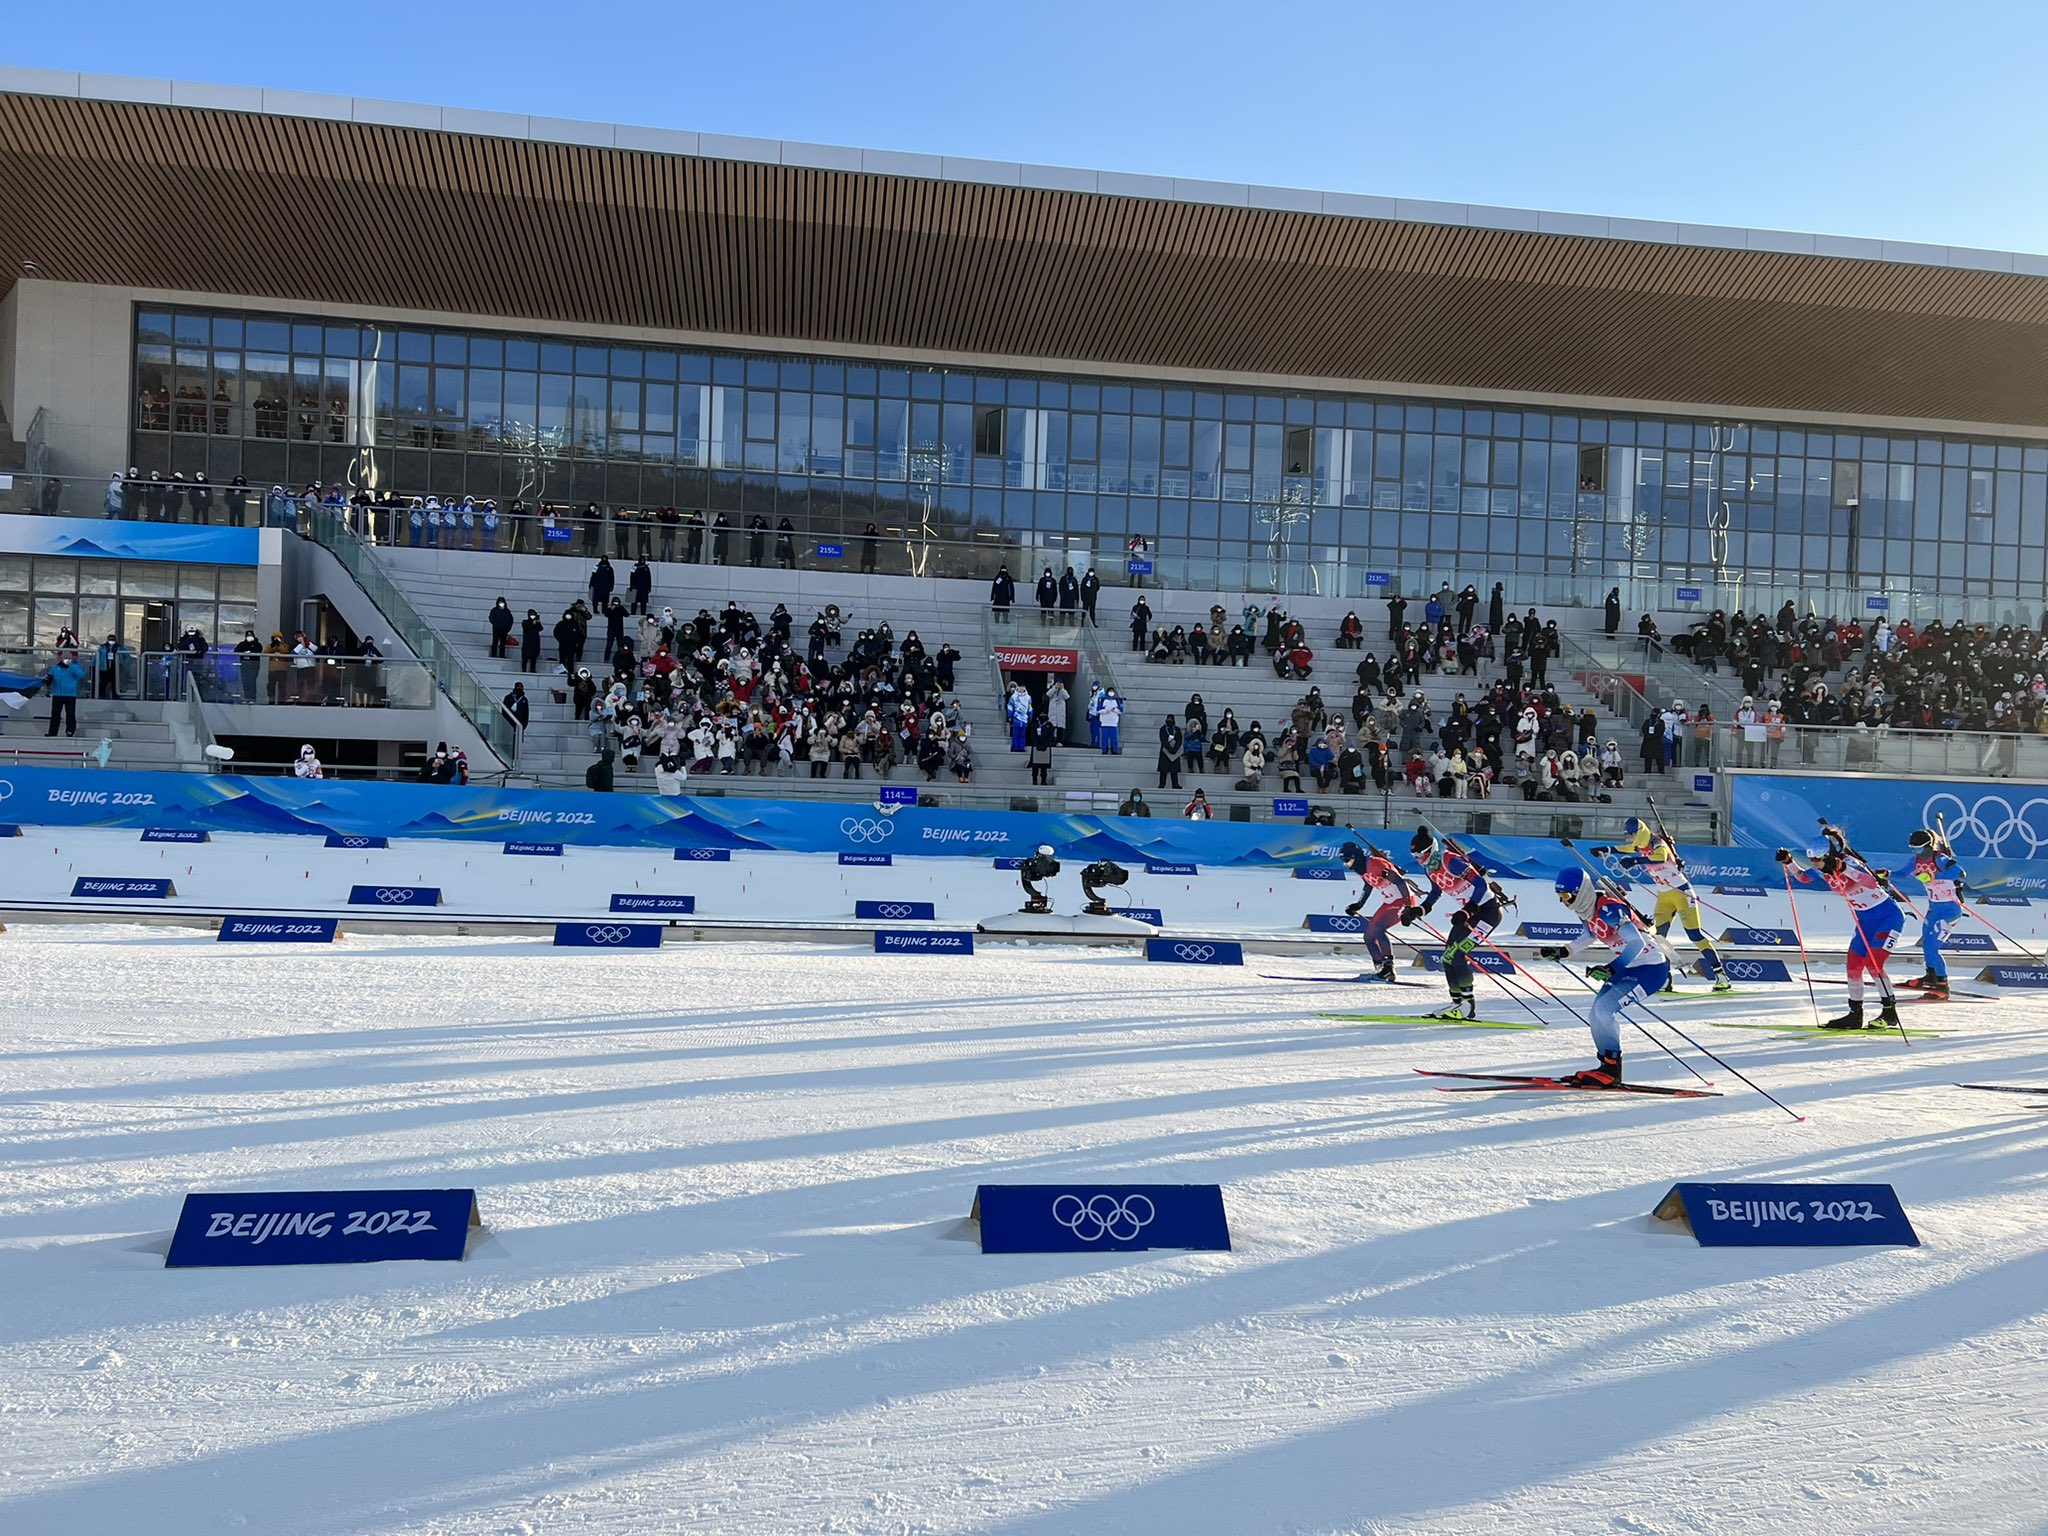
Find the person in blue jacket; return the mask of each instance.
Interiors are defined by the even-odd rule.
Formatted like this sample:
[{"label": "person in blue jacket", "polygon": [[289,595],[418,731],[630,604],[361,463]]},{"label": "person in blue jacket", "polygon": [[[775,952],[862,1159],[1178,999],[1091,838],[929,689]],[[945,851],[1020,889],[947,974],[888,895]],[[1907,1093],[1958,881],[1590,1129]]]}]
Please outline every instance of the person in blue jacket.
[{"label": "person in blue jacket", "polygon": [[42,679],[50,691],[51,711],[47,735],[53,738],[57,735],[60,718],[65,723],[67,736],[75,737],[77,729],[76,702],[86,682],[87,670],[72,651],[59,652],[59,658]]}]

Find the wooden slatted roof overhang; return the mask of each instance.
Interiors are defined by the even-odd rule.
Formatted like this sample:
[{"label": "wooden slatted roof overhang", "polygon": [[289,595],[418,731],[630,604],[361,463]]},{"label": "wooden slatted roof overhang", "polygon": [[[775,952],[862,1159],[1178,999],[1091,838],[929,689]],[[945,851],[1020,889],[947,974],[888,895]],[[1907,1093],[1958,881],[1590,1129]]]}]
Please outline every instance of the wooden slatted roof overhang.
[{"label": "wooden slatted roof overhang", "polygon": [[2007,272],[1454,226],[785,166],[265,114],[0,93],[0,272],[32,260],[48,279],[461,314],[552,326],[602,325],[763,338],[874,352],[934,352],[1151,369],[1705,404],[1747,413],[1773,410],[2048,428],[2048,280]]}]

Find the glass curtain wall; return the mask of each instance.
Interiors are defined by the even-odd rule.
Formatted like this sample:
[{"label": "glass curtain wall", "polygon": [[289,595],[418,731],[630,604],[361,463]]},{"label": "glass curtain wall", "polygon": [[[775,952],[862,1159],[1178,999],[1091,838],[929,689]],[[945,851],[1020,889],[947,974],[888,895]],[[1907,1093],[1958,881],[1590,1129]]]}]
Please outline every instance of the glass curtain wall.
[{"label": "glass curtain wall", "polygon": [[2019,440],[1906,436],[1773,423],[1547,411],[1413,399],[1303,394],[712,351],[495,332],[415,329],[288,315],[138,308],[135,332],[134,463],[140,468],[302,488],[310,484],[612,508],[674,507],[790,521],[800,534],[826,539],[880,529],[1113,550],[1140,534],[1154,553],[1229,586],[1283,564],[1313,561],[1339,571],[1403,567],[1586,579],[1638,577],[1788,579],[1992,597],[2038,596],[2048,547],[2048,446]]}]

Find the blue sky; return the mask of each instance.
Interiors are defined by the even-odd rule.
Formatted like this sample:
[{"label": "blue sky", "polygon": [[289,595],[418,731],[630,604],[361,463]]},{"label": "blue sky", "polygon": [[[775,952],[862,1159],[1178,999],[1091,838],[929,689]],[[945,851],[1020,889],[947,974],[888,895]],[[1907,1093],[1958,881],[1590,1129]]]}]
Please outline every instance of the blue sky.
[{"label": "blue sky", "polygon": [[1446,200],[2048,252],[2047,0],[1668,2],[1474,0],[1471,4],[1212,3],[1159,4],[768,0],[499,4],[127,4],[21,6],[0,49],[5,63],[284,87],[792,139]]}]

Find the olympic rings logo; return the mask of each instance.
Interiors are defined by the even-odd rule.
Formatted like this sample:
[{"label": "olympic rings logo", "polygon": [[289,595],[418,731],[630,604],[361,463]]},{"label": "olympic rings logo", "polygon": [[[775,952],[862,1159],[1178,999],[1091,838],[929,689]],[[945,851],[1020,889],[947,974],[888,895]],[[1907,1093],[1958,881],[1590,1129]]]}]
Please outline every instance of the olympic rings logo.
[{"label": "olympic rings logo", "polygon": [[686,850],[689,859],[704,861],[714,859],[718,850],[698,848]]},{"label": "olympic rings logo", "polygon": [[1332,931],[1357,932],[1364,930],[1365,922],[1361,917],[1348,914],[1341,914],[1330,917],[1329,926]]},{"label": "olympic rings logo", "polygon": [[338,846],[347,849],[358,849],[367,847],[369,843],[369,838],[357,836],[342,836],[338,841]]},{"label": "olympic rings logo", "polygon": [[849,817],[840,822],[840,832],[856,843],[880,843],[892,836],[894,828],[891,823],[870,817]]},{"label": "olympic rings logo", "polygon": [[2023,802],[2017,809],[2001,795],[1985,795],[1967,809],[1960,797],[1947,791],[1931,796],[1922,808],[1922,825],[1936,826],[1946,807],[1953,807],[1953,814],[1945,821],[1951,845],[1959,845],[1967,838],[1975,838],[1979,847],[1961,850],[1995,857],[2002,856],[2008,838],[2025,845],[2024,857],[2037,858],[2048,845],[2048,798],[2036,797]]},{"label": "olympic rings logo", "polygon": [[1119,1242],[1129,1242],[1157,1217],[1154,1203],[1143,1194],[1133,1193],[1120,1199],[1107,1194],[1097,1194],[1084,1201],[1078,1196],[1064,1193],[1053,1201],[1051,1212],[1054,1221],[1071,1231],[1082,1242],[1096,1242],[1107,1236]]},{"label": "olympic rings logo", "polygon": [[375,893],[376,901],[385,904],[411,904],[415,899],[415,892],[409,888],[378,888]]},{"label": "olympic rings logo", "polygon": [[910,905],[898,903],[881,903],[875,909],[879,917],[886,919],[907,919],[913,917],[915,909]]},{"label": "olympic rings logo", "polygon": [[584,935],[591,943],[599,945],[616,945],[626,943],[632,936],[632,929],[616,925],[592,925],[585,928]]},{"label": "olympic rings logo", "polygon": [[1722,968],[1729,978],[1735,980],[1758,980],[1763,976],[1764,968],[1762,961],[1735,959],[1722,961]]},{"label": "olympic rings logo", "polygon": [[1194,943],[1176,942],[1173,947],[1173,953],[1177,959],[1194,962],[1207,962],[1216,958],[1217,950],[1213,945],[1206,943]]}]

